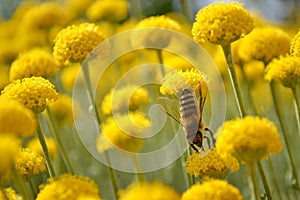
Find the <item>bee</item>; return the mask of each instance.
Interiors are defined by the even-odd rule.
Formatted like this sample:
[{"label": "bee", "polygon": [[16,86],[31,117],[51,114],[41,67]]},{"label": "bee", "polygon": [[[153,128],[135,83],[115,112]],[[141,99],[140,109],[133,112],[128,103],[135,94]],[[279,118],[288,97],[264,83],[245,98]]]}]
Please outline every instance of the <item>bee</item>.
[{"label": "bee", "polygon": [[[179,106],[177,101],[164,97],[158,97],[158,103],[163,106],[167,115],[168,115],[181,124],[185,133],[186,133],[187,140],[191,147],[198,153],[200,153],[200,151],[204,151],[203,143],[206,139],[209,149],[211,149],[211,142],[214,147],[216,141],[211,130],[205,126],[202,117],[203,110],[207,95],[208,89],[206,83],[200,82],[197,86],[195,90],[189,89],[184,89],[179,98]],[[199,99],[196,98],[195,91],[199,92]],[[211,135],[209,137],[205,134],[203,133],[207,132]],[[210,141],[211,137],[212,141]]]}]

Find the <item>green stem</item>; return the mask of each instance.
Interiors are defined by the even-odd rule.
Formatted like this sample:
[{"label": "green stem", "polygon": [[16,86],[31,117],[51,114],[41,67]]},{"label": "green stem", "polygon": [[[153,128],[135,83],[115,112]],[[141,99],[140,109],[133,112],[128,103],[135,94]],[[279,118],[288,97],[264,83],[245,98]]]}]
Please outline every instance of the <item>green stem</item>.
[{"label": "green stem", "polygon": [[222,46],[222,47],[228,66],[229,73],[231,81],[231,82],[235,96],[239,112],[241,117],[245,117],[247,115],[246,112],[244,101],[243,101],[240,89],[236,72],[232,55],[231,48],[231,44],[229,44]]},{"label": "green stem", "polygon": [[286,147],[289,159],[291,163],[293,176],[294,176],[296,187],[299,188],[299,184],[297,170],[296,165],[292,157],[292,155],[289,141],[287,137],[287,131],[285,126],[284,125],[283,121],[282,114],[279,107],[280,107],[279,100],[276,91],[277,91],[275,86],[276,86],[274,82],[271,82],[270,84],[272,97],[274,102],[275,111],[277,115],[279,122],[279,124],[282,130],[283,134],[283,138],[286,145]]},{"label": "green stem", "polygon": [[117,191],[119,191],[116,177],[114,169],[111,167],[112,165],[109,153],[110,152],[106,151],[104,152],[109,166],[108,165],[110,177],[113,188],[114,193],[115,197],[115,199],[118,199],[119,196],[118,195],[119,192]]},{"label": "green stem", "polygon": [[299,123],[300,117],[300,104],[297,92],[297,88],[296,87],[292,87],[294,88],[291,88],[293,95],[296,105],[296,111],[297,117],[298,129],[300,129],[299,125],[300,121]]},{"label": "green stem", "polygon": [[255,163],[250,163],[246,164],[246,165],[248,176],[249,184],[250,188],[252,191],[255,198],[255,200],[260,200],[259,187],[258,180],[257,182],[256,172]]},{"label": "green stem", "polygon": [[25,181],[23,177],[19,174],[15,168],[12,169],[14,178],[13,180],[15,183],[19,191],[23,198],[23,200],[29,200],[31,199],[25,184]]},{"label": "green stem", "polygon": [[[42,132],[41,127],[39,121],[37,127],[37,129],[36,130],[39,141],[42,147],[42,148],[46,162],[47,168],[47,170],[51,178],[56,176],[55,173],[50,156],[47,145],[46,144],[45,138]],[[38,120],[38,117],[37,118]]]},{"label": "green stem", "polygon": [[34,186],[32,182],[32,178],[29,178],[27,182],[28,182],[30,189],[31,189],[33,198],[35,199],[37,195],[37,193]]},{"label": "green stem", "polygon": [[259,162],[258,160],[257,165],[258,169],[262,180],[262,182],[264,186],[268,200],[273,200],[272,195],[271,197],[271,192],[269,186],[267,182],[267,179],[265,175],[263,167],[260,160]]},{"label": "green stem", "polygon": [[190,9],[189,7],[189,3],[193,2],[192,1],[182,0],[180,0],[180,4],[182,13],[187,19],[189,22],[192,22],[193,14]]},{"label": "green stem", "polygon": [[[238,81],[237,75],[235,69],[233,58],[231,50],[231,44],[230,44],[222,46],[222,47],[228,66],[229,73],[232,85],[236,100],[240,115],[242,118],[246,116],[247,114],[245,107],[245,106],[241,93],[240,87]],[[269,186],[266,179],[262,177],[266,177],[265,174],[264,170],[261,168],[261,170],[259,172],[262,179],[265,190],[268,195],[271,196],[271,194],[267,192],[270,191]]]},{"label": "green stem", "polygon": [[162,50],[160,49],[156,49],[155,51],[157,52],[158,60],[159,58],[161,73],[163,78],[165,75],[165,70],[163,64]]},{"label": "green stem", "polygon": [[141,168],[140,163],[138,157],[135,155],[133,155],[132,158],[136,168],[136,172],[139,183],[141,183],[145,182],[145,178],[143,174],[143,173],[140,172],[142,171]]},{"label": "green stem", "polygon": [[58,130],[57,123],[53,117],[51,112],[49,108],[46,109],[49,120],[50,127],[52,130],[53,136],[54,136],[56,141],[58,144],[58,146],[60,153],[62,156],[65,166],[67,167],[68,173],[73,174],[75,174],[75,172],[69,158],[67,151],[66,151],[64,143],[62,142],[60,134]]}]

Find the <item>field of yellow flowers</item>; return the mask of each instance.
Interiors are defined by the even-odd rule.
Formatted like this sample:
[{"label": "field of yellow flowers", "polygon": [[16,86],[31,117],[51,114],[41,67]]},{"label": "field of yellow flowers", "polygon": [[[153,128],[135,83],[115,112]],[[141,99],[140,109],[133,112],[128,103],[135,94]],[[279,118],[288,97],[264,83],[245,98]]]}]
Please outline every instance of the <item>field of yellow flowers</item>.
[{"label": "field of yellow flowers", "polygon": [[300,160],[298,147],[300,142],[300,95],[299,91],[300,73],[300,17],[294,14],[291,20],[281,23],[265,19],[262,15],[246,9],[243,4],[231,1],[212,3],[201,8],[194,15],[190,2],[185,0],[177,1],[180,9],[172,11],[171,6],[165,2],[166,9],[160,9],[154,3],[144,11],[142,1],[130,0],[60,0],[37,1],[25,0],[20,2],[7,19],[0,20],[0,200],[55,200],[139,200],[253,200],[296,200],[300,198]]}]

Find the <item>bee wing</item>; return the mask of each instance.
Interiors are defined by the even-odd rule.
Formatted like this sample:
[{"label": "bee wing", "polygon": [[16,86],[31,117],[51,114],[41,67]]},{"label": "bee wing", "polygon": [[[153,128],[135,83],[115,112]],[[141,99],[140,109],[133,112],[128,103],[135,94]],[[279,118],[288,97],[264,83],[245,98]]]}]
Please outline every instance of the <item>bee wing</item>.
[{"label": "bee wing", "polygon": [[204,82],[200,82],[197,86],[196,90],[200,91],[199,92],[199,105],[200,117],[202,114],[203,110],[207,95],[208,91],[208,88],[206,83]]},{"label": "bee wing", "polygon": [[164,97],[158,97],[157,102],[159,104],[164,108],[165,113],[171,117],[180,124],[181,124],[180,120],[179,105],[177,101]]}]

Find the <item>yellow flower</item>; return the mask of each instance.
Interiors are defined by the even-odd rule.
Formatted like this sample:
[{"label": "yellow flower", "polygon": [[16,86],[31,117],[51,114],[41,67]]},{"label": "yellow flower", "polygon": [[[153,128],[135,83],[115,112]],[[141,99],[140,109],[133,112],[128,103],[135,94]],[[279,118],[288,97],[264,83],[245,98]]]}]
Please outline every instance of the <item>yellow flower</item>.
[{"label": "yellow flower", "polygon": [[79,63],[75,63],[73,64],[72,64],[63,68],[60,74],[61,81],[64,88],[71,91],[73,88],[74,83],[81,65]]},{"label": "yellow flower", "polygon": [[58,123],[62,125],[71,125],[74,123],[73,112],[73,108],[72,99],[70,96],[62,94],[60,94],[58,99],[54,102],[50,104],[49,103],[49,108],[51,112],[51,113]]},{"label": "yellow flower", "polygon": [[19,57],[12,63],[9,76],[10,80],[11,81],[15,80],[29,77],[34,76],[41,76],[45,78],[47,78],[51,75],[57,73],[58,69],[51,54],[43,49],[39,48],[36,48],[19,55]]},{"label": "yellow flower", "polygon": [[168,55],[164,56],[163,61],[164,59],[164,65],[172,68],[179,71],[180,70],[188,70],[194,67],[193,66],[193,65],[183,58],[179,56],[172,55],[166,54]]},{"label": "yellow flower", "polygon": [[37,113],[42,112],[49,103],[53,102],[58,98],[58,94],[55,89],[53,84],[51,83],[47,80],[41,77],[33,77],[29,78],[25,78],[21,80],[17,80],[5,87],[3,91],[2,92],[2,96],[5,97],[17,100],[23,104]]},{"label": "yellow flower", "polygon": [[268,158],[268,153],[278,153],[282,151],[282,144],[280,138],[280,136],[274,123],[270,121],[266,118],[262,118],[256,117],[248,116],[243,119],[238,118],[233,120],[228,121],[224,123],[223,127],[219,128],[218,133],[220,136],[216,146],[218,152],[225,160],[229,154],[235,157],[239,160],[245,163],[253,163],[263,158]]},{"label": "yellow flower", "polygon": [[25,137],[32,136],[37,126],[37,122],[34,113],[29,109],[21,103],[15,100],[4,98],[2,97],[0,100],[0,134],[3,133],[7,132],[12,133],[19,136]]},{"label": "yellow flower", "polygon": [[13,135],[8,133],[6,134],[2,133],[1,135],[0,133],[0,156],[2,159],[0,163],[0,181],[10,170],[12,166],[13,168],[14,161],[18,153],[19,149],[21,146],[21,142],[17,137]]},{"label": "yellow flower", "polygon": [[218,153],[215,148],[210,152],[209,151],[208,155],[202,158],[199,157],[199,154],[195,153],[194,153],[190,156],[186,162],[185,166],[187,173],[188,173],[197,177],[199,176],[202,180],[204,180],[212,178],[221,179],[225,179],[225,178],[230,171],[233,172],[238,170],[239,168],[239,164],[237,160],[233,157],[228,155],[227,159],[223,159]]},{"label": "yellow flower", "polygon": [[[35,138],[31,140],[30,140],[27,146],[27,148],[36,153],[39,155],[44,155],[41,144],[40,143],[38,139],[39,138]],[[48,149],[49,154],[52,158],[53,157],[57,154],[57,146],[54,139],[49,137],[45,137],[46,145]]]},{"label": "yellow flower", "polygon": [[296,35],[293,37],[291,41],[290,52],[291,55],[294,56],[300,57],[300,31],[298,31]]},{"label": "yellow flower", "polygon": [[248,62],[243,65],[243,69],[246,76],[249,81],[254,81],[262,78],[264,73],[265,67],[264,63],[261,61],[255,60],[253,60]]},{"label": "yellow flower", "polygon": [[0,90],[2,90],[8,83],[9,85],[9,67],[8,65],[4,65],[0,64]]},{"label": "yellow flower", "polygon": [[205,83],[207,83],[205,75],[194,68],[185,71],[181,70],[172,72],[166,75],[161,81],[162,86],[160,87],[160,91],[163,95],[168,94],[172,94],[181,95],[184,89],[191,89],[195,90],[197,86],[200,82]]},{"label": "yellow flower", "polygon": [[96,25],[92,23],[81,23],[83,24],[69,26],[59,32],[56,37],[54,43],[55,43],[53,51],[54,58],[57,64],[57,65],[61,66],[66,65],[70,62],[82,62],[95,47],[104,40],[103,36]]},{"label": "yellow flower", "polygon": [[236,40],[237,40],[251,32],[254,27],[254,21],[249,12],[243,8],[243,4],[235,2],[226,3],[222,2],[217,2],[207,6],[203,8],[197,13],[196,18],[196,22],[193,23],[192,33],[194,40],[200,43],[207,41],[213,43],[222,45],[226,45]]},{"label": "yellow flower", "polygon": [[158,181],[154,181],[156,182],[149,183],[145,182],[141,183],[134,183],[128,186],[125,190],[121,191],[120,192],[120,200],[136,200],[140,199],[147,200],[179,200],[181,199],[179,194],[172,188]]},{"label": "yellow flower", "polygon": [[57,24],[62,24],[64,20],[65,17],[64,12],[60,4],[56,2],[46,2],[35,6],[33,6],[27,10],[23,17],[22,23],[27,29],[38,28],[49,28],[54,25]]},{"label": "yellow flower", "polygon": [[205,182],[202,184],[196,184],[192,186],[187,191],[183,193],[181,200],[233,200],[243,200],[243,198],[240,192],[237,188],[230,184],[226,181],[222,180],[213,180]]},{"label": "yellow flower", "polygon": [[104,123],[101,126],[102,131],[97,140],[97,150],[101,153],[109,149],[118,148],[124,151],[135,152],[139,152],[143,146],[143,140],[142,135],[146,128],[150,126],[150,121],[141,113],[137,112],[135,113],[131,113],[128,115],[121,115],[110,118]]},{"label": "yellow flower", "polygon": [[[10,187],[6,188],[5,188],[3,192],[3,190],[1,191],[0,189],[0,200],[22,200],[22,197],[18,195],[14,189]],[[4,192],[6,193],[6,197],[1,193]]]},{"label": "yellow flower", "polygon": [[63,3],[63,5],[65,9],[67,20],[70,21],[76,20],[82,16],[86,11],[86,9],[96,0],[83,0],[85,1],[79,0],[64,0]]},{"label": "yellow flower", "polygon": [[37,197],[36,200],[47,200],[51,199],[62,200],[71,199],[76,200],[81,199],[78,197],[85,196],[89,196],[91,199],[96,200],[101,200],[98,194],[99,190],[96,185],[95,182],[86,177],[74,175],[64,174],[55,179],[49,179],[47,184],[41,186],[41,188],[40,192]]},{"label": "yellow flower", "polygon": [[150,98],[147,90],[143,88],[139,88],[138,86],[134,85],[127,85],[117,90],[113,89],[105,96],[102,102],[101,108],[103,113],[107,115],[111,115],[112,113],[112,105],[113,107],[114,112],[122,113],[126,112],[128,108],[131,112],[137,109],[138,107],[147,103],[150,101]]},{"label": "yellow flower", "polygon": [[265,77],[268,81],[274,80],[275,81],[281,81],[284,86],[292,88],[296,86],[296,85],[299,81],[300,73],[300,57],[293,57],[287,56],[289,57],[281,57],[278,59],[274,59],[267,65]]},{"label": "yellow flower", "polygon": [[115,1],[107,0],[99,0],[97,1],[96,1],[88,8],[87,13],[87,17],[93,21],[96,21],[101,19],[106,20],[118,22],[124,20],[128,15],[128,1],[126,0],[119,0]]},{"label": "yellow flower", "polygon": [[290,48],[290,37],[288,34],[278,27],[267,26],[265,27],[260,27],[256,28],[248,35],[242,40],[239,48],[238,53],[241,59],[245,62],[249,61],[254,59],[262,61],[266,64],[276,57],[287,54]]},{"label": "yellow flower", "polygon": [[[181,29],[181,25],[176,21],[166,16],[162,15],[163,16],[152,16],[144,19],[137,23],[135,27],[135,31],[132,38],[131,42],[132,46],[147,46],[147,47],[155,45],[156,47],[158,44],[163,48],[168,47],[171,37],[172,39],[172,35],[168,32],[163,29],[167,29],[175,31],[180,31]],[[143,30],[143,28],[163,28],[160,30],[153,30],[155,31],[149,30]]]},{"label": "yellow flower", "polygon": [[46,171],[46,164],[45,160],[43,156],[36,153],[32,151],[27,148],[23,148],[18,154],[15,162],[15,166],[19,174],[26,176],[24,177],[29,177],[32,175],[38,174],[42,172]]}]

